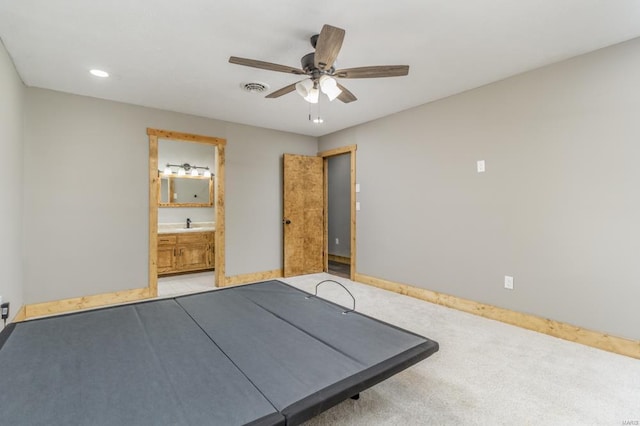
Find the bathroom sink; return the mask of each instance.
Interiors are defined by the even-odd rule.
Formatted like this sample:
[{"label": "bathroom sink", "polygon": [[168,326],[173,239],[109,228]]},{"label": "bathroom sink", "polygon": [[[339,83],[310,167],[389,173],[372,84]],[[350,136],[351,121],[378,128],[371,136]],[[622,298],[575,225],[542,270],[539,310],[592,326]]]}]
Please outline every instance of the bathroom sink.
[{"label": "bathroom sink", "polygon": [[180,228],[170,228],[160,229],[158,230],[158,234],[180,233],[201,232],[210,232],[215,231],[215,227],[197,227],[187,228],[184,227]]},{"label": "bathroom sink", "polygon": [[215,231],[215,225],[212,223],[192,223],[191,227],[187,228],[184,223],[163,224],[159,224],[158,229],[158,234],[182,233],[205,232],[211,232]]}]

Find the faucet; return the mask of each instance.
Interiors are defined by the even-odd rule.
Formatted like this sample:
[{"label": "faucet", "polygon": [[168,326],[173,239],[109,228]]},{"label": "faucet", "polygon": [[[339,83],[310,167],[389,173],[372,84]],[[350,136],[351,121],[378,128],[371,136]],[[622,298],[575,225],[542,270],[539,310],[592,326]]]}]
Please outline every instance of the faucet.
[{"label": "faucet", "polygon": [[186,227],[187,229],[191,228],[191,222],[192,222],[190,218],[187,218],[186,221]]}]

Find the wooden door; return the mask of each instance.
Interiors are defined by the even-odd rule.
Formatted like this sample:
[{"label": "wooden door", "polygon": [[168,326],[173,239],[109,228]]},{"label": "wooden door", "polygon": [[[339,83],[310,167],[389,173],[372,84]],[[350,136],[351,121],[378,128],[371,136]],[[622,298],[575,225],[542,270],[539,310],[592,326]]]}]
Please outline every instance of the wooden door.
[{"label": "wooden door", "polygon": [[283,192],[284,212],[283,224],[284,248],[284,266],[283,271],[285,277],[322,272],[324,263],[323,259],[324,229],[323,161],[321,157],[284,154]]}]

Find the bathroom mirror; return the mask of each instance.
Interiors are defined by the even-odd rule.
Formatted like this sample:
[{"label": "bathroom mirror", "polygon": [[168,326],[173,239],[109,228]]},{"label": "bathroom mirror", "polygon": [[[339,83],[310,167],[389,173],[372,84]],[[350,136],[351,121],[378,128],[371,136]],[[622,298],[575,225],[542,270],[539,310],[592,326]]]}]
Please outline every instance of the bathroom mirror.
[{"label": "bathroom mirror", "polygon": [[213,177],[200,177],[171,175],[167,176],[161,174],[159,188],[160,192],[159,199],[159,207],[213,207]]}]

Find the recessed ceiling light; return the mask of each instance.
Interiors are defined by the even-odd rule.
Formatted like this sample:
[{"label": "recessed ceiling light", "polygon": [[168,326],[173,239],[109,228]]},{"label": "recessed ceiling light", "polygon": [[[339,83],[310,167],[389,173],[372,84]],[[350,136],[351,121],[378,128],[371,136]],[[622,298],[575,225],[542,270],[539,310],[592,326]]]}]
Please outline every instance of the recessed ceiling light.
[{"label": "recessed ceiling light", "polygon": [[90,72],[93,76],[104,78],[109,77],[109,73],[105,71],[97,69],[91,69]]}]

